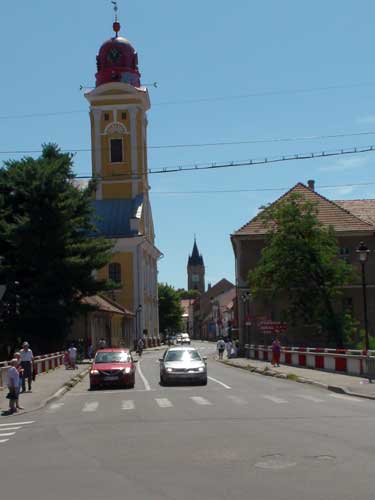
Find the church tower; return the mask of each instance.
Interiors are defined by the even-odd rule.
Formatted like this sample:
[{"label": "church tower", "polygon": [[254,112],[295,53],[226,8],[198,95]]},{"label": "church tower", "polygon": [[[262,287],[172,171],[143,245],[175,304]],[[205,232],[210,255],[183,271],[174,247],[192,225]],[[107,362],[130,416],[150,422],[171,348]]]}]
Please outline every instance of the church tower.
[{"label": "church tower", "polygon": [[205,291],[205,270],[203,258],[199,253],[196,241],[196,239],[194,239],[193,251],[192,252],[188,259],[187,271],[188,275],[188,290],[195,289],[202,293],[206,292]]},{"label": "church tower", "polygon": [[92,147],[92,175],[96,182],[96,190],[93,202],[96,218],[94,222],[99,235],[112,239],[114,243],[112,261],[108,266],[98,272],[98,278],[106,278],[116,283],[112,296],[115,301],[134,314],[134,338],[130,339],[129,343],[144,335],[149,339],[158,337],[157,261],[162,254],[155,246],[155,236],[149,194],[147,159],[147,111],[151,108],[148,90],[141,83],[137,52],[133,46],[126,38],[119,36],[120,24],[117,19],[117,5],[114,1],[116,16],[113,25],[114,36],[102,44],[96,58],[97,67],[95,88],[84,95],[90,104],[91,139]]}]

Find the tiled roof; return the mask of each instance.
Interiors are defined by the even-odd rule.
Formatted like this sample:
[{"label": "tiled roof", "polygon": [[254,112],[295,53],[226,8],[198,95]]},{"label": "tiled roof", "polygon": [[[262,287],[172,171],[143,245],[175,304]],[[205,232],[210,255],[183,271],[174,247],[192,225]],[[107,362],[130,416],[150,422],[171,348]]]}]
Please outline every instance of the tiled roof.
[{"label": "tiled roof", "polygon": [[[300,194],[307,200],[317,204],[318,212],[317,217],[322,224],[333,227],[336,232],[359,231],[374,230],[374,223],[361,218],[353,212],[349,211],[346,207],[338,205],[339,203],[329,200],[315,191],[312,190],[302,183],[298,183],[292,188],[273,203],[273,205],[288,198],[291,194],[296,193]],[[235,235],[262,235],[268,232],[259,214],[233,234]]]},{"label": "tiled roof", "polygon": [[375,226],[375,199],[361,199],[359,200],[335,200],[334,202],[341,207],[347,210],[356,216],[365,221]]},{"label": "tiled roof", "polygon": [[130,224],[130,219],[136,217],[136,215],[143,203],[143,195],[139,195],[132,199],[120,199],[98,200],[93,200],[92,205],[96,216],[92,222],[96,227],[99,235],[109,238],[129,237],[134,236],[134,232],[131,231]]},{"label": "tiled roof", "polygon": [[105,298],[99,295],[93,295],[90,297],[84,297],[81,299],[81,303],[99,310],[100,311],[110,312],[111,313],[125,315],[125,310],[120,304],[116,304],[116,305]]}]

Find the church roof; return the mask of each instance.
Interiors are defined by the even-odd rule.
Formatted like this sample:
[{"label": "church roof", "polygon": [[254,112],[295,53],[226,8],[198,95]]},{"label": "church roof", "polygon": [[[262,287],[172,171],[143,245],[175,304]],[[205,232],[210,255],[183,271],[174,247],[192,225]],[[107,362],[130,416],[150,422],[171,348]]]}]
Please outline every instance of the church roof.
[{"label": "church roof", "polygon": [[193,249],[191,256],[189,256],[188,263],[189,266],[195,266],[199,265],[203,266],[204,264],[203,258],[202,255],[199,254],[198,248],[196,242],[196,240],[194,240],[194,244]]},{"label": "church roof", "polygon": [[95,234],[109,238],[117,238],[130,237],[135,235],[135,231],[131,229],[130,223],[130,219],[135,218],[140,218],[140,212],[142,209],[143,201],[143,195],[139,195],[132,199],[120,199],[98,200],[93,200],[92,205],[94,209],[94,218],[91,222],[96,226],[98,233]]}]

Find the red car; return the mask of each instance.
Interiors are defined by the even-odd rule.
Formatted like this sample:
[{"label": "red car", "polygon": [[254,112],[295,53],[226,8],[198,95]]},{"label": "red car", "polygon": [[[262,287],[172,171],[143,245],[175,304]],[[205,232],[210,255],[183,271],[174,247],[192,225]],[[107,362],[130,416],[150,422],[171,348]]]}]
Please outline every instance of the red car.
[{"label": "red car", "polygon": [[135,362],[132,357],[129,349],[119,348],[105,348],[97,351],[90,371],[90,390],[92,390],[99,387],[112,385],[133,388],[135,384]]}]

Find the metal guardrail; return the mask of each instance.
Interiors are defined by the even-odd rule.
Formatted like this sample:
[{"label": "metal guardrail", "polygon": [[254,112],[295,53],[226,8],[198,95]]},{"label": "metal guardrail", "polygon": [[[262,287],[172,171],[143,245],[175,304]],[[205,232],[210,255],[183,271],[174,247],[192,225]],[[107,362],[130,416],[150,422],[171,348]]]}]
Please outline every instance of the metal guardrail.
[{"label": "metal guardrail", "polygon": [[[36,375],[50,371],[51,369],[55,369],[61,366],[63,363],[64,352],[58,352],[34,357],[33,368],[34,372]],[[3,361],[5,362],[0,362],[0,390],[6,386],[7,372],[9,368],[9,365],[7,361]]]}]

